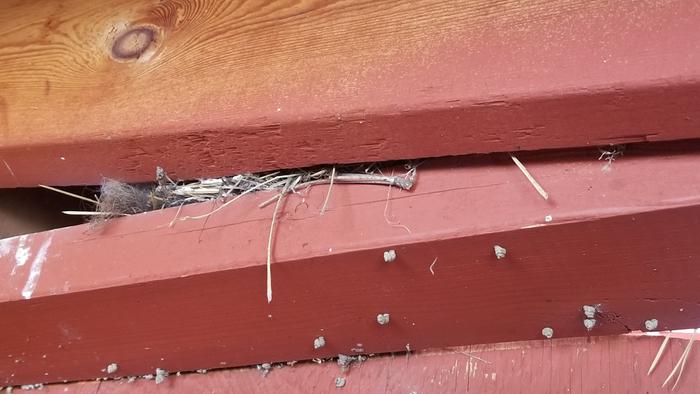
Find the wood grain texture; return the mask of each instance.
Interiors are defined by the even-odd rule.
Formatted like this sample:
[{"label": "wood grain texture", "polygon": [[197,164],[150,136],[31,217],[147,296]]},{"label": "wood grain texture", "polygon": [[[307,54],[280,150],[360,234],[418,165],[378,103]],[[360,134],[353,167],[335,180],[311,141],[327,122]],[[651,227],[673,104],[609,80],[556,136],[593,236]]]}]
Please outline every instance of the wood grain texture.
[{"label": "wood grain texture", "polygon": [[353,162],[607,144],[617,142],[681,139],[700,136],[700,111],[696,105],[700,88],[700,4],[696,2],[572,1],[310,1],[257,2],[192,0],[34,1],[0,4],[0,157],[8,166],[0,166],[0,187],[45,184],[95,184],[105,176],[127,181],[151,180],[158,164],[180,178],[216,176],[250,170],[296,167],[322,163]]},{"label": "wood grain texture", "polygon": [[[52,385],[44,388],[46,393],[160,393],[165,392],[188,393],[249,393],[253,392],[302,394],[335,392],[350,393],[445,393],[449,392],[476,393],[669,393],[669,389],[661,389],[661,383],[674,366],[687,341],[672,340],[655,373],[647,378],[646,371],[660,345],[661,339],[649,337],[610,336],[606,337],[575,338],[477,345],[462,348],[413,353],[409,356],[400,354],[374,357],[359,365],[354,365],[344,374],[334,362],[321,364],[301,363],[291,367],[275,368],[264,378],[256,368],[211,371],[206,374],[190,374],[177,377],[171,376],[164,384],[156,385],[153,381],[139,380],[133,383],[123,381],[86,382]],[[688,360],[682,379],[674,393],[695,393],[700,385],[700,362],[694,357]],[[335,379],[340,376],[346,377],[346,385],[340,390],[335,388]]]},{"label": "wood grain texture", "polygon": [[[81,226],[2,241],[0,313],[6,320],[0,339],[0,384],[95,378],[108,363],[119,362],[121,374],[143,375],[159,368],[173,371],[325,357],[359,348],[374,353],[449,346],[541,338],[542,327],[551,326],[557,338],[589,335],[583,325],[582,304],[602,304],[593,335],[616,334],[643,327],[644,321],[654,316],[662,329],[700,326],[699,245],[695,236],[700,230],[700,194],[689,185],[699,184],[700,145],[683,145],[631,149],[605,173],[595,151],[522,155],[521,159],[552,196],[545,203],[506,156],[435,160],[420,167],[414,192],[395,192],[387,205],[387,187],[360,185],[335,185],[326,215],[318,216],[327,188],[314,188],[301,195],[290,196],[279,215],[272,268],[273,302],[268,305],[265,295],[265,255],[272,208],[256,208],[269,194],[253,195],[212,216],[209,221],[184,221],[168,227],[176,212],[171,209],[115,220],[99,230]],[[209,212],[212,204],[187,206],[180,215]],[[381,255],[388,249],[397,250],[397,260],[387,265]],[[497,260],[492,249],[497,244],[507,248],[507,259]],[[377,325],[376,315],[391,313],[389,326]],[[323,334],[328,345],[315,350],[312,341]],[[29,254],[24,264],[18,264],[22,254]],[[400,222],[410,230],[386,222]]]}]

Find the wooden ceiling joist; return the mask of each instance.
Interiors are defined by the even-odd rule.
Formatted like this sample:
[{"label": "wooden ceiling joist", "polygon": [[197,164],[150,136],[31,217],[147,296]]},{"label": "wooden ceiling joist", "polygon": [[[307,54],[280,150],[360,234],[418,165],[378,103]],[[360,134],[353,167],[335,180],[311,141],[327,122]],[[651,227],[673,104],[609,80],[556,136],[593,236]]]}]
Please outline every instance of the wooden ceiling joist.
[{"label": "wooden ceiling joist", "polygon": [[183,179],[234,174],[239,172],[312,165],[596,145],[626,142],[672,140],[698,137],[700,125],[700,6],[699,2],[484,1],[284,2],[105,0],[64,0],[56,1],[4,2],[0,5],[0,160],[0,187],[99,183],[104,176],[131,182],[153,180],[156,165]]}]

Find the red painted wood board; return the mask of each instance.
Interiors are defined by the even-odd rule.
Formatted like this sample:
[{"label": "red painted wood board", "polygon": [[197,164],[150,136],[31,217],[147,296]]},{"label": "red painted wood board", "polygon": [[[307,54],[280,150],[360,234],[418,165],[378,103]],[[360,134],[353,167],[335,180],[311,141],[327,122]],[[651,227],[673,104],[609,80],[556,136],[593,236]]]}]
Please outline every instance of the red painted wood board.
[{"label": "red painted wood board", "polygon": [[[412,192],[393,191],[387,207],[387,186],[334,185],[327,214],[318,215],[327,191],[322,186],[288,198],[278,222],[272,268],[273,302],[265,300],[265,255],[272,206],[260,210],[256,204],[269,198],[269,192],[244,198],[205,221],[184,221],[168,227],[176,211],[165,210],[112,221],[101,230],[80,226],[3,241],[0,275],[6,279],[0,290],[0,314],[9,320],[0,337],[0,374],[9,384],[96,378],[107,363],[118,362],[124,375],[143,374],[155,369],[186,370],[325,357],[359,348],[372,353],[414,349],[540,338],[543,327],[553,327],[556,338],[587,335],[581,306],[602,304],[592,335],[613,334],[641,328],[647,319],[658,318],[660,329],[696,327],[700,322],[697,256],[700,251],[695,235],[700,229],[700,194],[691,185],[699,184],[700,146],[696,143],[631,149],[606,172],[595,151],[545,153],[520,157],[552,197],[544,202],[506,155],[429,161],[419,167],[417,184]],[[209,212],[211,203],[185,207],[181,215]],[[378,313],[391,313],[391,323],[382,327],[375,322]],[[397,250],[397,261],[385,264],[382,255],[388,249]],[[507,247],[507,258],[497,261],[493,245]],[[312,340],[323,335],[328,345],[315,351]],[[23,265],[17,266],[19,248],[30,253]]]},{"label": "red painted wood board", "polygon": [[[675,365],[687,342],[673,339],[652,376],[645,375],[661,343],[661,338],[644,337],[610,336],[605,337],[575,338],[477,345],[461,348],[372,357],[360,364],[354,364],[344,373],[333,360],[322,364],[300,363],[293,366],[274,367],[265,378],[256,368],[246,368],[211,371],[205,374],[172,375],[161,384],[155,384],[153,380],[138,379],[132,383],[121,381],[94,381],[44,386],[45,393],[154,393],[167,392],[190,393],[249,393],[253,392],[286,393],[420,393],[424,394],[453,392],[480,393],[669,393],[669,388],[661,389],[661,385]],[[673,393],[695,393],[700,385],[700,361],[692,352],[680,381]],[[338,390],[334,384],[337,377],[345,377],[345,386]]]},{"label": "red painted wood board", "polygon": [[[614,1],[486,1],[466,2],[428,1],[243,3],[236,1],[167,2],[107,0],[93,1],[63,0],[59,1],[4,2],[0,6],[0,160],[0,187],[99,183],[103,176],[130,182],[152,180],[158,164],[180,179],[227,175],[240,172],[313,165],[595,145],[622,142],[686,139],[700,137],[700,58],[700,3],[692,1],[662,2]],[[144,34],[149,28],[155,40],[133,40],[145,46],[133,59],[114,59],[114,44],[130,34]]]}]

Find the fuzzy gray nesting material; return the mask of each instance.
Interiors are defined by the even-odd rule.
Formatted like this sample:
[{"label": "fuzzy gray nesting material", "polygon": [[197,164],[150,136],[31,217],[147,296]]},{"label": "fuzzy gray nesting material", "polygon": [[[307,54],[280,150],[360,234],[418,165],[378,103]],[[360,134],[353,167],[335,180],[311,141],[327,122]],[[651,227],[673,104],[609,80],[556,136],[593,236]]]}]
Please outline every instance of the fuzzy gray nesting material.
[{"label": "fuzzy gray nesting material", "polygon": [[93,223],[98,222],[114,217],[135,214],[149,211],[154,209],[152,202],[152,188],[146,185],[133,185],[124,183],[110,179],[104,179],[100,189],[100,195],[96,209],[96,211],[104,213],[104,215],[92,217]]}]

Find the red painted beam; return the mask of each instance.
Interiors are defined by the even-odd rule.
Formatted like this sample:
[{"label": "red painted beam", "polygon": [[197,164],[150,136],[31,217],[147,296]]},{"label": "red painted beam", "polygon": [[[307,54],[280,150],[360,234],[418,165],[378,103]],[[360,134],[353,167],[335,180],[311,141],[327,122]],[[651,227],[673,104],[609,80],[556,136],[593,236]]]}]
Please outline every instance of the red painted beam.
[{"label": "red painted beam", "polygon": [[[359,162],[490,152],[600,145],[617,142],[672,140],[699,137],[700,57],[700,3],[692,1],[665,2],[513,1],[491,2],[400,1],[335,3],[243,3],[226,1],[167,4],[141,0],[64,1],[4,2],[0,7],[0,162],[0,187],[99,183],[103,176],[129,181],[151,181],[158,164],[179,178],[228,175],[244,171],[299,167],[322,163]],[[143,56],[115,59],[115,48],[124,56],[123,36],[151,30],[153,41],[144,40]]]},{"label": "red painted beam", "polygon": [[[360,364],[354,364],[344,373],[333,360],[322,364],[300,363],[293,366],[275,366],[265,378],[256,368],[249,368],[211,371],[206,374],[171,375],[163,384],[156,385],[153,380],[138,379],[130,384],[125,380],[52,385],[44,388],[46,393],[117,393],[204,392],[249,393],[254,392],[304,394],[336,391],[336,378],[345,377],[345,384],[338,393],[444,393],[449,392],[482,393],[486,392],[505,393],[529,392],[538,393],[648,393],[667,392],[660,388],[686,346],[687,341],[672,340],[652,376],[645,375],[661,343],[661,338],[643,337],[609,336],[476,345],[463,348],[372,357]],[[695,393],[700,385],[700,361],[691,355],[674,393]]]},{"label": "red painted beam", "polygon": [[[606,172],[595,151],[523,155],[521,159],[552,197],[545,203],[506,156],[431,161],[420,167],[414,192],[395,192],[387,207],[387,187],[350,185],[334,185],[327,214],[318,216],[327,188],[317,187],[300,196],[290,196],[279,219],[272,270],[274,300],[268,305],[265,296],[265,258],[271,208],[259,209],[256,204],[271,197],[266,193],[242,199],[205,221],[183,221],[169,228],[175,210],[166,210],[114,220],[101,230],[80,226],[3,241],[0,274],[6,284],[0,288],[0,314],[9,321],[0,339],[0,376],[12,384],[96,378],[108,363],[117,362],[124,375],[146,374],[158,368],[174,371],[325,357],[358,349],[370,353],[481,343],[541,338],[543,327],[553,327],[555,337],[587,336],[581,306],[601,304],[591,335],[614,334],[642,328],[646,319],[656,318],[661,329],[699,326],[700,244],[694,239],[700,228],[700,195],[690,185],[699,184],[700,145],[632,148]],[[210,212],[211,204],[187,206],[180,215]],[[398,254],[395,262],[385,264],[382,255],[391,248]],[[493,245],[507,247],[506,259],[496,260]],[[376,318],[379,313],[390,313],[390,324],[380,327]],[[322,335],[327,345],[314,350],[313,340]]]}]

